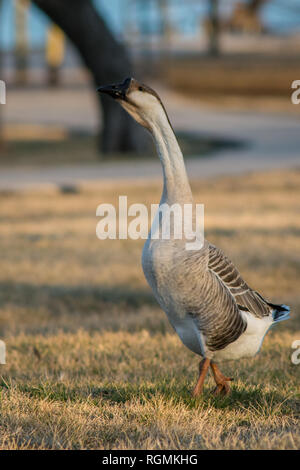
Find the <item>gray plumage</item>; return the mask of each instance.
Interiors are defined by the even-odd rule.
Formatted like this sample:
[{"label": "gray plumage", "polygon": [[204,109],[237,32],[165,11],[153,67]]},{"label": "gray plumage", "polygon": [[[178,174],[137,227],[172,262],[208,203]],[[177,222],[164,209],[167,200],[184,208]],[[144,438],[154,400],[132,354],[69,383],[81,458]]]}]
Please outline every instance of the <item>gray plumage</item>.
[{"label": "gray plumage", "polygon": [[[201,392],[205,375],[210,363],[218,390],[229,391],[227,382],[232,379],[223,376],[214,361],[236,359],[254,356],[260,348],[265,334],[273,323],[289,318],[289,307],[270,303],[247,285],[234,265],[219,249],[205,240],[201,250],[186,250],[186,239],[155,239],[151,231],[143,249],[142,263],[145,276],[157,300],[184,344],[191,350],[205,358],[201,363],[199,379],[194,391],[195,396]],[[185,204],[195,205],[186,173],[183,157],[165,109],[158,95],[148,87],[139,83],[133,79],[128,79],[122,84],[99,88],[100,90],[113,96],[134,119],[149,130],[154,140],[162,166],[164,183],[160,206],[177,204],[183,209]],[[162,229],[161,219],[155,228],[156,233]]]}]

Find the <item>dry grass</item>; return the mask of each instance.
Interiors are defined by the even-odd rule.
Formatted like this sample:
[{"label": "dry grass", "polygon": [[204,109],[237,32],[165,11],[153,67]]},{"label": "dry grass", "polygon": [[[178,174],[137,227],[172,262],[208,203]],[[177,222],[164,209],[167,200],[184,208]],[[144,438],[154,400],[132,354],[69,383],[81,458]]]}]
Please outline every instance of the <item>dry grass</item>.
[{"label": "dry grass", "polygon": [[159,78],[164,82],[168,89],[172,89],[189,98],[194,102],[198,100],[201,104],[214,109],[221,109],[247,112],[252,111],[266,113],[272,113],[299,114],[299,108],[291,103],[291,84],[300,73],[299,61],[297,56],[292,54],[283,55],[247,54],[226,54],[220,57],[214,58],[204,56],[172,58],[156,67],[160,72]]},{"label": "dry grass", "polygon": [[292,305],[292,320],[277,326],[267,335],[260,355],[256,358],[225,365],[225,370],[235,377],[232,396],[228,398],[212,398],[210,391],[213,385],[211,378],[207,381],[204,396],[197,400],[191,398],[190,391],[197,377],[197,358],[183,346],[168,324],[165,315],[156,304],[143,278],[140,263],[141,241],[98,241],[95,235],[96,220],[95,209],[100,202],[115,202],[118,194],[128,194],[130,202],[158,202],[161,185],[148,183],[138,186],[84,186],[78,194],[63,194],[55,190],[28,193],[1,193],[0,198],[1,241],[0,304],[0,336],[7,342],[7,365],[1,367],[1,410],[0,447],[7,449],[57,449],[102,448],[135,449],[295,449],[300,447],[299,422],[299,367],[291,363],[291,343],[300,337],[299,250],[299,201],[300,171],[282,171],[193,183],[193,188],[197,201],[205,203],[207,237],[222,248],[234,260],[249,283],[269,298]]},{"label": "dry grass", "polygon": [[299,74],[300,69],[299,64],[298,55],[287,55],[241,54],[229,54],[216,58],[204,56],[172,58],[162,64],[158,67],[167,83],[181,91],[188,93],[204,95],[208,93],[217,94],[229,94],[245,96],[284,96],[289,99],[290,94],[291,84]]}]

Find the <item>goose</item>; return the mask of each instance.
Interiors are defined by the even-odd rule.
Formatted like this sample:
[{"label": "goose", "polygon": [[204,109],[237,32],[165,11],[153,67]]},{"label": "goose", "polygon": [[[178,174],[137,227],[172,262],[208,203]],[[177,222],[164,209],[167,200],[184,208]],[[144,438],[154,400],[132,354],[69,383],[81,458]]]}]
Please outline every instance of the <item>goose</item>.
[{"label": "goose", "polygon": [[[253,357],[260,349],[265,335],[272,325],[289,318],[290,307],[283,305],[276,305],[266,300],[245,282],[237,269],[221,250],[205,239],[199,250],[186,250],[186,238],[177,239],[173,236],[168,239],[153,237],[151,230],[144,246],[142,256],[142,265],[145,277],[153,292],[155,297],[184,345],[200,357],[198,380],[192,394],[195,398],[202,393],[205,378],[210,368],[217,387],[212,391],[216,395],[226,395],[230,393],[229,382],[233,379],[222,374],[218,364],[224,361]],[[163,188],[160,205],[187,204],[194,204],[193,198],[185,167],[183,156],[165,108],[158,94],[148,86],[139,82],[133,78],[126,78],[123,83],[101,86],[98,91],[109,95],[119,103],[134,119],[151,133],[162,165],[163,175]]]}]

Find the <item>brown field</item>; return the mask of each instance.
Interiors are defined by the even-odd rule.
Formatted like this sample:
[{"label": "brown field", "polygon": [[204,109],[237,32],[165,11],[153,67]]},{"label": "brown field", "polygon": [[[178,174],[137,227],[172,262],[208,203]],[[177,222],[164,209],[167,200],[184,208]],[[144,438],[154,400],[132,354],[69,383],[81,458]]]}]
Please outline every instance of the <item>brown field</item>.
[{"label": "brown field", "polygon": [[290,96],[291,84],[299,74],[300,70],[298,54],[287,55],[268,55],[256,53],[258,54],[226,54],[217,58],[213,58],[205,56],[186,56],[178,58],[172,58],[162,63],[158,69],[161,73],[162,77],[171,85],[183,92],[204,94],[209,93],[258,96]]},{"label": "brown field", "polygon": [[161,184],[82,186],[78,194],[64,194],[55,189],[25,193],[2,192],[0,196],[1,241],[0,302],[0,336],[7,343],[7,364],[1,366],[0,393],[1,403],[0,449],[296,449],[300,447],[299,418],[300,413],[299,390],[300,365],[292,365],[291,358],[293,341],[300,338],[299,246],[300,170],[245,175],[194,182],[193,188],[196,200],[205,204],[207,238],[222,248],[234,261],[250,285],[268,298],[291,305],[292,319],[280,324],[268,333],[258,358],[225,364],[224,371],[234,377],[232,395],[225,398],[215,398],[209,393],[214,385],[211,377],[207,380],[203,397],[194,400],[190,394],[197,377],[198,358],[183,346],[155,301],[143,277],[140,262],[143,241],[99,241],[95,235],[96,222],[95,211],[98,204],[104,202],[115,203],[119,194],[128,194],[129,202],[158,203]]},{"label": "brown field", "polygon": [[291,83],[300,75],[299,54],[262,54],[258,53],[249,54],[224,54],[217,58],[196,55],[170,58],[166,61],[158,64],[156,68],[158,77],[165,85],[167,89],[171,89],[193,100],[197,100],[203,105],[217,109],[236,110],[293,114],[299,114],[299,108],[291,103]]}]

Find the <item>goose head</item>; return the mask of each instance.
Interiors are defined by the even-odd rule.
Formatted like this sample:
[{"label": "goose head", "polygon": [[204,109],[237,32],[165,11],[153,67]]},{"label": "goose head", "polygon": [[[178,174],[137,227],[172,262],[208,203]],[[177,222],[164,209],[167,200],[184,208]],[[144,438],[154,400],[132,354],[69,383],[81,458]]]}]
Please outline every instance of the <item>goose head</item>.
[{"label": "goose head", "polygon": [[140,124],[151,132],[152,132],[155,125],[162,125],[166,118],[170,125],[170,123],[166,111],[158,94],[148,86],[139,82],[133,78],[126,78],[123,83],[103,86],[99,87],[96,91],[109,95],[114,99]]}]

